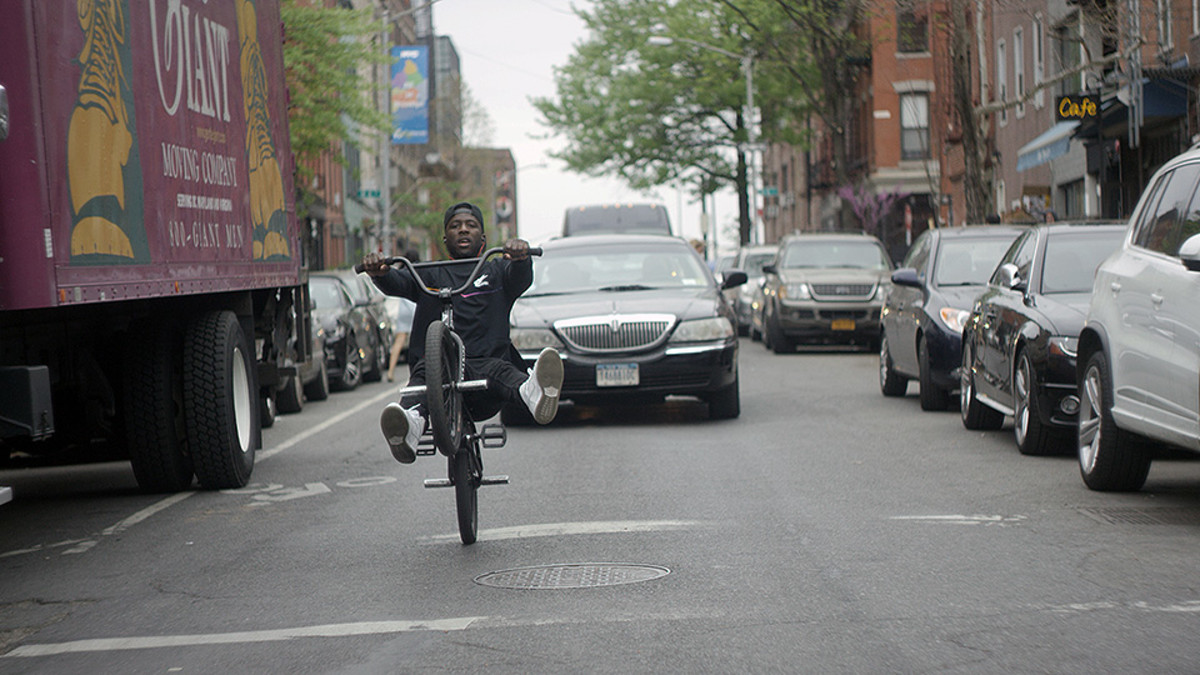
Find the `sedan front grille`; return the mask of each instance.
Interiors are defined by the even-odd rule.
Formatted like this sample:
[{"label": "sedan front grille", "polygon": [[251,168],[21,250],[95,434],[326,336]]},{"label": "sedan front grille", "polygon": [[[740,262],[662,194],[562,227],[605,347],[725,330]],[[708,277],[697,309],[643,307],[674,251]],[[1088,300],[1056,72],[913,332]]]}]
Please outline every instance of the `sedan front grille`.
[{"label": "sedan front grille", "polygon": [[874,294],[875,284],[850,283],[852,284],[811,284],[811,291],[814,298],[823,299],[868,299]]},{"label": "sedan front grille", "polygon": [[666,340],[675,322],[675,316],[667,314],[638,314],[583,317],[558,321],[554,323],[555,330],[570,347],[582,352],[613,352],[646,350],[657,346]]}]

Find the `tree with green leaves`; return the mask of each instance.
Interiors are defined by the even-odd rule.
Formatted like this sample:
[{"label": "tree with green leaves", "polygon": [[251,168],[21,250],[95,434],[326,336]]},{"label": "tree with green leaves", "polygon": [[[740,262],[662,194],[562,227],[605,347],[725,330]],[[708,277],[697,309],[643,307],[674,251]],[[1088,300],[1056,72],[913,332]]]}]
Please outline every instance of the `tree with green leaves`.
[{"label": "tree with green leaves", "polygon": [[290,98],[288,114],[292,150],[296,160],[299,189],[303,192],[311,172],[306,164],[327,154],[337,161],[345,160],[341,152],[329,152],[345,142],[361,145],[374,145],[374,140],[364,142],[363,137],[389,133],[389,118],[377,105],[379,84],[370,79],[368,65],[388,62],[376,39],[383,26],[372,19],[370,10],[352,10],[315,6],[304,0],[282,0],[281,11],[285,32],[283,53]]},{"label": "tree with green leaves", "polygon": [[[567,139],[567,147],[553,155],[565,161],[570,169],[590,175],[618,176],[636,190],[669,184],[694,184],[710,191],[714,183],[736,186],[739,196],[740,242],[750,242],[751,221],[746,154],[750,120],[746,119],[746,82],[737,55],[751,55],[757,108],[777,111],[779,124],[764,129],[758,140],[789,134],[794,127],[779,118],[799,112],[794,106],[779,103],[789,99],[790,76],[773,61],[762,59],[761,45],[785,23],[773,0],[747,0],[738,7],[712,0],[679,0],[670,4],[654,0],[596,0],[590,10],[576,10],[591,33],[564,67],[556,69],[557,97],[533,100],[547,128]],[[670,45],[650,44],[653,35],[673,38]]]}]

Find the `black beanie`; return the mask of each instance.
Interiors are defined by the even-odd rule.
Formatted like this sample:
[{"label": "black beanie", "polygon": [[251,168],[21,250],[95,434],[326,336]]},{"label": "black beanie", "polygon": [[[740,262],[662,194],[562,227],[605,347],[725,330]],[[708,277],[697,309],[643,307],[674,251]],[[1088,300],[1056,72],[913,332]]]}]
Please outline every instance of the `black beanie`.
[{"label": "black beanie", "polygon": [[474,216],[482,227],[483,221],[482,211],[476,206],[468,202],[460,202],[447,209],[444,216],[443,227],[447,226],[454,215],[461,212],[467,212]]}]

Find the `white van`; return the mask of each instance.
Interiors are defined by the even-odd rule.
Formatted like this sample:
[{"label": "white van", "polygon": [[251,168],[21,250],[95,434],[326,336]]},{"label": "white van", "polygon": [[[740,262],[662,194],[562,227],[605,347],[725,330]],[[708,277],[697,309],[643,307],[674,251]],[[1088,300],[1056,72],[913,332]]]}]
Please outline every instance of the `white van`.
[{"label": "white van", "polygon": [[649,234],[672,235],[666,207],[659,204],[638,203],[608,204],[572,207],[567,209],[564,216],[562,236],[574,236],[588,234]]}]

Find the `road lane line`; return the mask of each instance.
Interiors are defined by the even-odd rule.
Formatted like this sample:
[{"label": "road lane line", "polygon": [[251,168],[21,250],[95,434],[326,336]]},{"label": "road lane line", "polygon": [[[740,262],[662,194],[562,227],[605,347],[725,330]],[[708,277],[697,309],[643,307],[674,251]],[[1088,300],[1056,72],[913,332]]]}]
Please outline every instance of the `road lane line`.
[{"label": "road lane line", "polygon": [[[654,521],[604,521],[552,523],[514,526],[482,530],[478,532],[478,539],[491,541],[526,538],[572,535],[647,532],[685,529],[704,525],[699,521],[673,520],[656,520]],[[426,543],[439,543],[459,540],[459,534],[436,535],[425,538]]]},{"label": "road lane line", "polygon": [[[120,533],[165,509],[181,502],[196,494],[199,491],[194,490],[171,495],[142,509],[107,528],[95,537],[71,542],[76,545],[62,553],[65,555],[83,553],[93,548],[101,537]],[[268,450],[256,452],[256,462],[264,461],[330,427],[385,399],[395,397],[395,392],[389,387],[386,391],[351,408],[276,445]],[[38,545],[33,547],[0,553],[0,559],[43,550],[51,546]]]},{"label": "road lane line", "polygon": [[305,638],[335,638],[368,635],[381,635],[420,631],[462,631],[486,617],[461,617],[435,620],[400,620],[331,624],[270,630],[207,634],[88,639],[67,642],[23,645],[5,654],[1,658],[40,657],[74,653],[148,649],[175,647],[269,642]]}]

